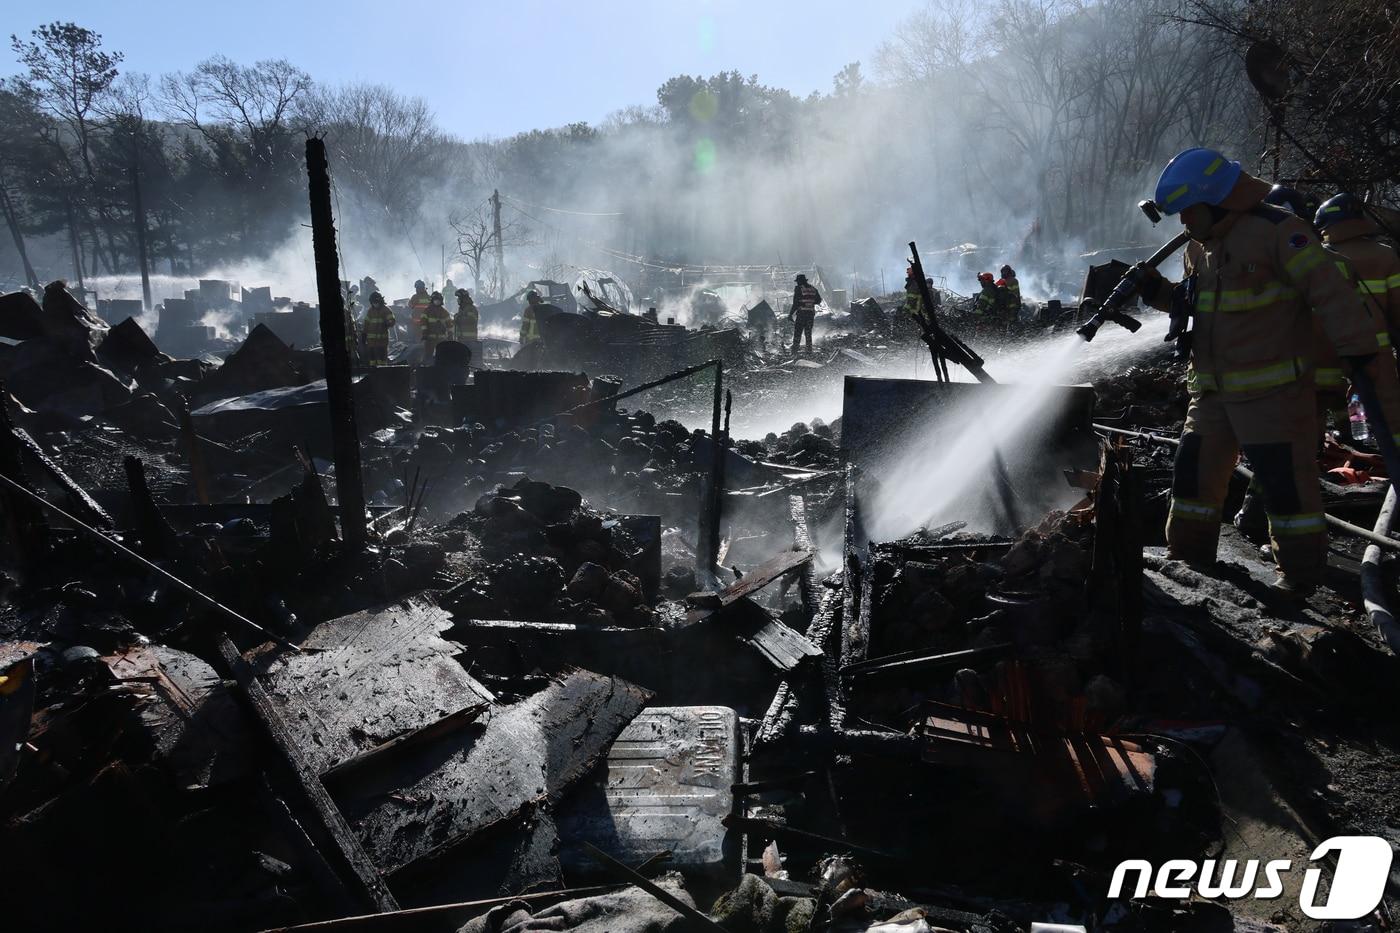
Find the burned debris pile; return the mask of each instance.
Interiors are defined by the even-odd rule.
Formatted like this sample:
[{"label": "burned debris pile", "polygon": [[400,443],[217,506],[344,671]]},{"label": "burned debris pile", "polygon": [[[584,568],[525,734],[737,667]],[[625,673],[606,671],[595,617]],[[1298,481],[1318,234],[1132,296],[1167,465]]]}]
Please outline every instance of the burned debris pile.
[{"label": "burned debris pile", "polygon": [[[740,329],[711,331],[699,347],[677,343],[625,376],[486,368],[447,377],[435,367],[382,366],[354,374],[367,544],[346,541],[324,358],[259,326],[223,360],[177,360],[159,352],[133,320],[104,327],[60,289],[39,305],[23,295],[0,298],[0,479],[0,601],[0,870],[16,891],[15,928],[209,929],[440,930],[1020,931],[1042,922],[1096,930],[1311,929],[1289,905],[1251,913],[1226,902],[1103,897],[1122,859],[1306,857],[1315,836],[1389,832],[1400,738],[1382,712],[1394,698],[1392,657],[1367,620],[1346,548],[1336,552],[1335,585],[1300,606],[1281,606],[1267,593],[1257,546],[1229,526],[1220,568],[1185,568],[1157,548],[1171,474],[1159,443],[1183,418],[1177,365],[1161,358],[1078,388],[1055,389],[1049,413],[1023,435],[1032,455],[978,467],[945,521],[881,467],[915,422],[940,439],[961,399],[991,399],[1000,387],[878,378],[886,359],[927,348],[866,306],[854,333],[826,342],[829,358],[786,359]],[[839,388],[845,407],[752,437],[731,436],[730,417],[820,385]],[[634,354],[658,325],[611,324],[579,343],[591,353]],[[1351,498],[1354,521],[1380,503]]]}]

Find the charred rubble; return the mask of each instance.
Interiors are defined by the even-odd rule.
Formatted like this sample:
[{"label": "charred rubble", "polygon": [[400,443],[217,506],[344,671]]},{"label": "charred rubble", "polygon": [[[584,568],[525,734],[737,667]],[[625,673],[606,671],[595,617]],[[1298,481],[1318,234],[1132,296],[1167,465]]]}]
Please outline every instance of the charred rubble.
[{"label": "charred rubble", "polygon": [[[24,294],[0,297],[0,464],[4,575],[0,579],[0,864],[16,929],[401,930],[1026,930],[1035,922],[1124,931],[1322,929],[1290,903],[1105,899],[1098,893],[1123,858],[1299,858],[1327,835],[1398,833],[1394,656],[1362,606],[1357,539],[1334,538],[1330,585],[1300,607],[1272,602],[1257,545],[1230,526],[1214,571],[1167,563],[1160,547],[1173,434],[1184,415],[1179,366],[1161,355],[1102,375],[1042,452],[1070,494],[1063,507],[1007,514],[992,532],[972,516],[891,540],[871,540],[863,510],[877,477],[864,456],[881,425],[882,361],[924,345],[884,317],[823,342],[824,354],[802,366],[738,329],[616,377],[487,368],[442,388],[443,374],[399,365],[357,374],[352,388],[367,513],[365,547],[348,544],[336,492],[337,458],[324,354],[290,347],[261,325],[221,361],[168,357],[130,320],[109,328],[58,287],[37,303]],[[730,437],[723,388],[758,406],[772,393],[803,394],[819,379],[849,379],[844,413],[750,438]],[[1328,509],[1369,529],[1380,505],[1377,484],[1332,485]],[[588,339],[633,354],[634,329],[616,323]],[[1376,466],[1351,448],[1345,463]]]}]

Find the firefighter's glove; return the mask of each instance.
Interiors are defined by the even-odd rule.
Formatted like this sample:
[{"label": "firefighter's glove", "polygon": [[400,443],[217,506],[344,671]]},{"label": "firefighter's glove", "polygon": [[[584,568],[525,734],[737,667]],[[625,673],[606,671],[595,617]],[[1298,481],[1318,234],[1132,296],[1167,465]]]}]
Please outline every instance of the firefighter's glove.
[{"label": "firefighter's glove", "polygon": [[1133,268],[1138,284],[1138,291],[1142,298],[1149,303],[1155,301],[1165,281],[1160,272],[1154,267],[1144,262],[1140,262]]},{"label": "firefighter's glove", "polygon": [[1169,317],[1169,329],[1162,342],[1173,342],[1188,332],[1190,323],[1190,319],[1189,315],[1173,315]]}]

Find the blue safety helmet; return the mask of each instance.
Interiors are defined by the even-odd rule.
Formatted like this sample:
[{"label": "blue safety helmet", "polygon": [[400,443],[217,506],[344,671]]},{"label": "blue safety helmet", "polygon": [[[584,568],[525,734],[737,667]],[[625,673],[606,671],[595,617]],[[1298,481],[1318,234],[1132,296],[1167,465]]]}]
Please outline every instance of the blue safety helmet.
[{"label": "blue safety helmet", "polygon": [[1351,193],[1340,193],[1322,203],[1316,213],[1314,222],[1318,229],[1324,231],[1329,227],[1340,222],[1364,217],[1363,201]]},{"label": "blue safety helmet", "polygon": [[1309,220],[1315,211],[1315,202],[1311,203],[1309,198],[1297,189],[1283,185],[1275,184],[1263,199],[1263,203],[1283,208],[1303,219]]},{"label": "blue safety helmet", "polygon": [[1181,152],[1168,163],[1158,180],[1154,200],[1158,208],[1166,214],[1173,215],[1196,204],[1219,205],[1232,190],[1242,173],[1241,163],[1229,160],[1219,152],[1204,148],[1193,148]]}]

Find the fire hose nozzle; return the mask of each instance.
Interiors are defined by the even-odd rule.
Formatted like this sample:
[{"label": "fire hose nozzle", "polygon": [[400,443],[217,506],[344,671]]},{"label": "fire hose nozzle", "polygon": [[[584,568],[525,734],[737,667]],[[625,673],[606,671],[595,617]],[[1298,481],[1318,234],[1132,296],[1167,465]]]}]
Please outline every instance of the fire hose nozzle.
[{"label": "fire hose nozzle", "polygon": [[1123,327],[1131,333],[1136,333],[1142,326],[1141,322],[1134,318],[1121,312],[1098,312],[1075,332],[1087,342],[1091,342],[1105,323],[1111,322]]}]

